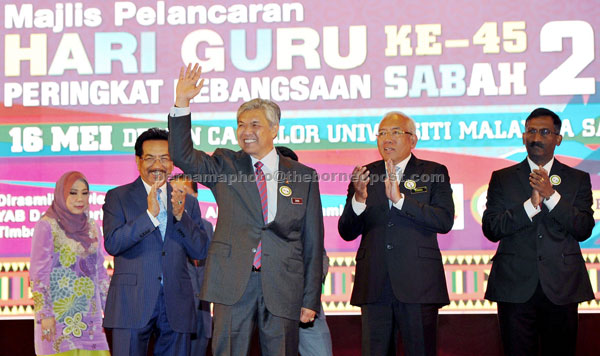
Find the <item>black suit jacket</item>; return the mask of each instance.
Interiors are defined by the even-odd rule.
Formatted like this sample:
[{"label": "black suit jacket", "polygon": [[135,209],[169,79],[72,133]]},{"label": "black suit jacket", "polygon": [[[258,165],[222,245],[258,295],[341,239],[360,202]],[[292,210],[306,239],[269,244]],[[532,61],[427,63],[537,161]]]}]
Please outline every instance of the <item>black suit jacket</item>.
[{"label": "black suit jacket", "polygon": [[454,206],[450,181],[446,167],[437,163],[418,159],[413,154],[406,167],[403,180],[410,179],[416,182],[416,186],[421,192],[409,191],[401,181],[400,188],[405,197],[402,209],[390,208],[384,187],[385,167],[384,161],[378,161],[368,164],[367,168],[371,173],[371,181],[368,186],[367,208],[361,215],[357,216],[352,207],[354,188],[350,182],[345,208],[338,224],[338,230],[343,239],[350,241],[362,235],[361,243],[356,256],[356,271],[351,303],[357,305],[375,302],[381,294],[388,272],[394,294],[399,301],[406,303],[431,303],[448,304],[449,300],[441,255],[437,240],[437,233],[446,233],[452,228],[454,219]]},{"label": "black suit jacket", "polygon": [[[219,208],[219,216],[211,245],[209,247],[201,299],[212,302],[229,305],[234,304],[242,297],[250,277],[256,246],[262,240],[262,264],[261,271],[262,291],[267,309],[274,315],[299,321],[301,306],[318,312],[320,307],[324,231],[320,195],[316,172],[311,168],[279,155],[279,171],[287,178],[278,182],[276,218],[271,222],[264,225],[260,198],[250,157],[246,152],[218,148],[211,156],[202,151],[194,150],[190,135],[191,124],[189,116],[175,118],[169,117],[170,140],[169,147],[174,163],[186,173],[194,175],[199,182],[211,189]],[[281,190],[285,185],[290,191]]]},{"label": "black suit jacket", "polygon": [[561,196],[560,200],[551,212],[542,203],[542,211],[530,220],[522,204],[531,197],[532,189],[529,184],[528,177],[531,171],[527,161],[493,172],[489,185],[487,196],[487,206],[482,219],[483,233],[491,241],[500,241],[492,266],[485,297],[493,301],[520,303],[526,302],[533,294],[539,281],[546,296],[555,304],[560,305],[594,299],[594,296],[579,245],[579,241],[583,241],[590,237],[594,224],[592,206],[592,194],[589,174],[567,166],[555,159],[549,176],[557,175],[562,181],[553,187]]}]

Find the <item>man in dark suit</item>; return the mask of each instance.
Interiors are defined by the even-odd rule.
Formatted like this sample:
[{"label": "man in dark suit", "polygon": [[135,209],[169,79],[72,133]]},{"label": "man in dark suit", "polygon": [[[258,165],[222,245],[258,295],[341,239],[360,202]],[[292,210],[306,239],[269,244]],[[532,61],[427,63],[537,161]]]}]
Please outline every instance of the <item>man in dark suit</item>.
[{"label": "man in dark suit", "polygon": [[320,305],[323,243],[323,223],[318,181],[314,170],[277,154],[272,143],[279,130],[280,109],[276,104],[267,100],[255,99],[243,104],[237,111],[237,139],[242,151],[218,149],[211,155],[193,148],[190,134],[191,122],[189,102],[201,90],[200,67],[182,67],[176,89],[176,101],[169,117],[170,136],[169,145],[175,164],[213,192],[219,208],[219,217],[212,243],[209,248],[201,299],[214,302],[214,327],[212,348],[214,355],[247,355],[253,328],[258,325],[262,355],[298,355],[298,321],[308,322],[314,319]]},{"label": "man in dark suit", "polygon": [[[333,354],[331,336],[329,328],[327,324],[325,315],[322,305],[313,322],[307,323],[301,323],[299,331],[299,352],[301,356],[329,356]],[[277,146],[276,149],[279,154],[298,162],[298,157],[294,151],[287,147],[283,146]],[[329,270],[329,258],[324,248],[323,253],[323,270],[322,281],[324,282]]]},{"label": "man in dark suit", "polygon": [[187,258],[203,259],[206,255],[207,235],[202,225],[198,201],[181,191],[173,191],[166,181],[173,168],[168,149],[168,132],[153,127],[140,135],[135,144],[136,161],[140,176],[133,182],[110,190],[105,197],[103,225],[106,251],[114,257],[114,272],[111,281],[106,304],[104,327],[112,329],[112,355],[146,355],[149,340],[153,332],[157,337],[153,352],[157,355],[188,355],[190,336],[195,329],[194,299],[189,275],[187,271]]},{"label": "man in dark suit", "polygon": [[554,149],[563,141],[560,134],[561,120],[554,112],[544,108],[537,108],[526,119],[523,140],[529,156],[521,163],[493,172],[487,194],[487,206],[482,219],[483,233],[492,242],[500,241],[492,266],[485,297],[498,303],[498,316],[505,355],[537,355],[540,339],[542,355],[575,355],[578,324],[577,303],[593,299],[594,295],[578,242],[590,237],[594,225],[591,184],[589,174],[564,165],[554,158]]},{"label": "man in dark suit", "polygon": [[[201,287],[204,279],[205,259],[199,260],[188,258],[188,269],[191,279],[195,302],[195,309],[197,317],[197,328],[191,339],[191,350],[190,355],[195,356],[205,356],[209,340],[212,334],[212,319],[210,307],[210,303],[205,301],[201,300],[200,295]],[[184,191],[195,198],[198,198],[198,191],[197,182],[194,182],[189,175],[179,174],[172,177],[170,184],[174,190],[180,189]],[[207,220],[203,218],[202,222],[208,238],[208,244],[212,240],[213,232],[213,225]]]},{"label": "man in dark suit", "polygon": [[398,112],[391,112],[384,117],[379,126],[377,144],[382,160],[354,168],[344,211],[338,223],[338,230],[343,239],[350,241],[362,235],[360,246],[357,252],[355,279],[351,303],[361,307],[362,321],[362,354],[375,356],[386,355],[395,355],[397,332],[400,331],[406,355],[435,355],[438,309],[449,301],[441,255],[437,240],[437,233],[447,233],[452,228],[454,219],[454,206],[450,181],[446,167],[440,164],[416,158],[411,152],[417,142],[415,123],[410,117]]}]

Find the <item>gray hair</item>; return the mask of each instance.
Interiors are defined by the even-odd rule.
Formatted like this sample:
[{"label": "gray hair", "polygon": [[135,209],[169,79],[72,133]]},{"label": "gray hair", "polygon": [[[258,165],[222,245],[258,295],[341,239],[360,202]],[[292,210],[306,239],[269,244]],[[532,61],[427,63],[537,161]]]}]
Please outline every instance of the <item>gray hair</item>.
[{"label": "gray hair", "polygon": [[408,124],[410,132],[416,137],[416,125],[414,119],[413,119],[404,113],[399,111],[393,111],[385,114],[383,118],[385,119],[386,118],[390,116],[400,116],[405,118],[408,119]]},{"label": "gray hair", "polygon": [[263,110],[267,119],[270,123],[270,127],[280,123],[281,111],[278,105],[274,101],[259,98],[255,98],[242,104],[239,108],[237,112],[237,119],[239,119],[242,114],[248,111],[253,110],[259,109]]}]

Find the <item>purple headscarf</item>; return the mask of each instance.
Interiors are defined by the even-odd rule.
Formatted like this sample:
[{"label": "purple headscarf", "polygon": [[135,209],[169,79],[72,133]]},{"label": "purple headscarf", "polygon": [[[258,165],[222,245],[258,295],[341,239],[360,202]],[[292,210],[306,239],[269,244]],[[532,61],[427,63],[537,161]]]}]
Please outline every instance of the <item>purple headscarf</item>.
[{"label": "purple headscarf", "polygon": [[64,174],[57,182],[54,193],[54,199],[50,208],[46,211],[45,216],[55,219],[68,237],[81,243],[86,249],[95,241],[90,238],[89,233],[90,228],[87,215],[89,208],[81,214],[74,214],[69,211],[66,204],[66,200],[74,183],[81,179],[89,187],[87,180],[82,173],[75,171],[71,171]]}]

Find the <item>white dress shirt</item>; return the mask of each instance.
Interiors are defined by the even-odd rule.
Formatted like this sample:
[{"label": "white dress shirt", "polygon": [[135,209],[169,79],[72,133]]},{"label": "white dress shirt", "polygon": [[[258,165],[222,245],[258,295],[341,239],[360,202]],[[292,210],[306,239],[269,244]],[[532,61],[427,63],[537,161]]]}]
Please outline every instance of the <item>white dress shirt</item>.
[{"label": "white dress shirt", "polygon": [[[268,210],[268,223],[272,222],[276,216],[277,208],[277,195],[278,183],[276,179],[276,173],[279,167],[279,157],[274,147],[267,155],[260,160],[263,164],[262,168],[265,178],[267,188]],[[255,172],[256,167],[253,165],[259,160],[250,155],[251,159],[253,172]]]}]

